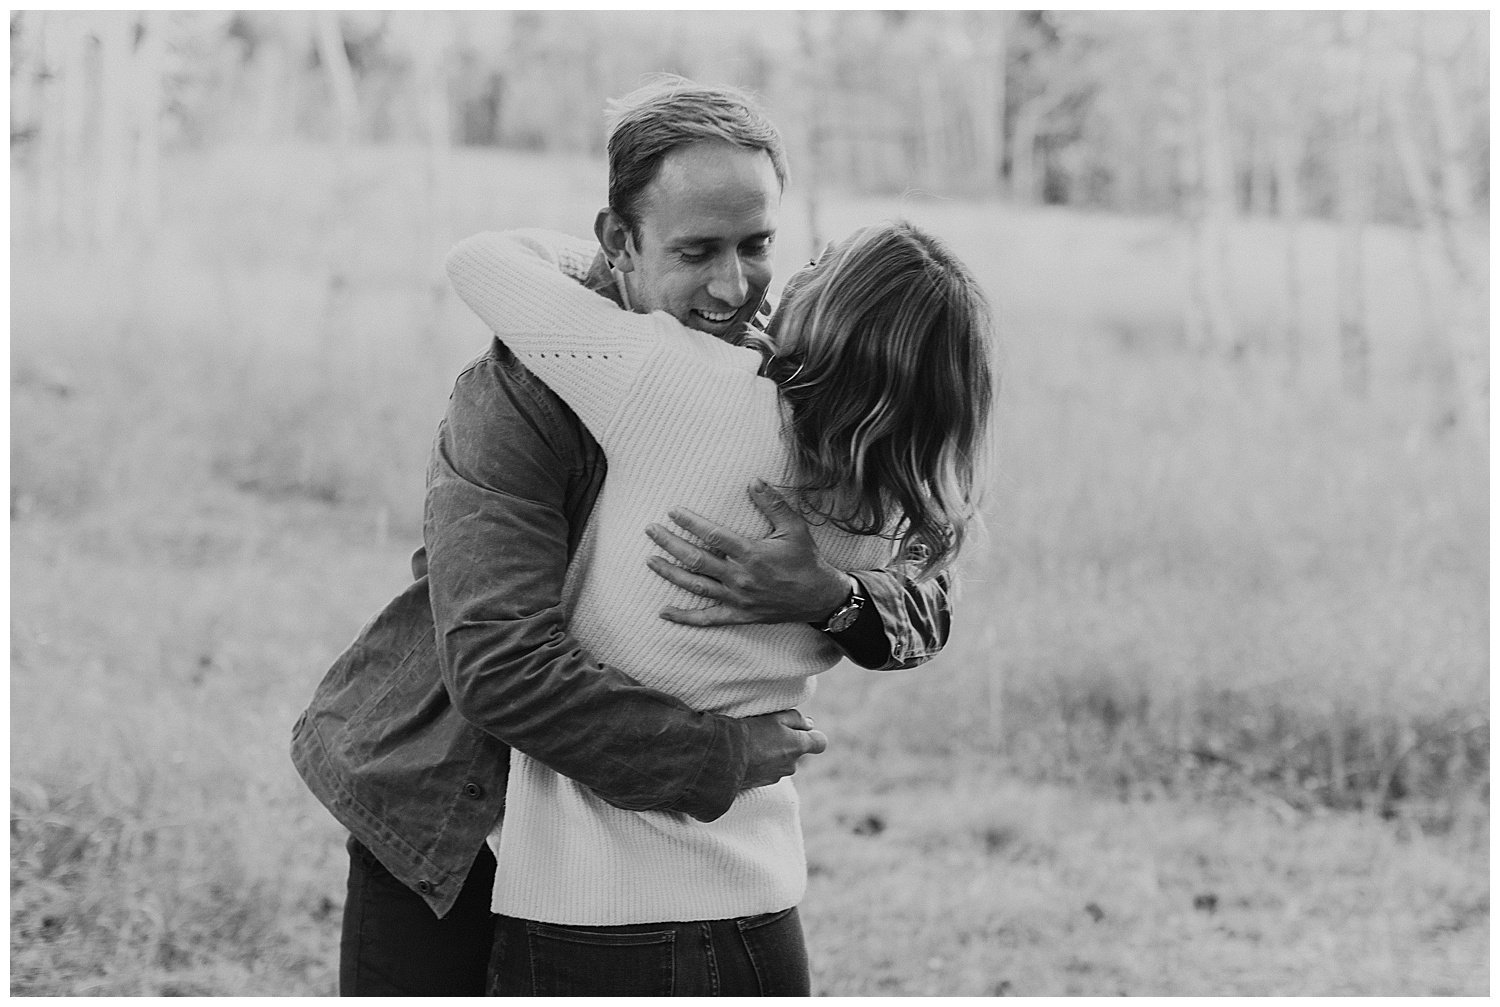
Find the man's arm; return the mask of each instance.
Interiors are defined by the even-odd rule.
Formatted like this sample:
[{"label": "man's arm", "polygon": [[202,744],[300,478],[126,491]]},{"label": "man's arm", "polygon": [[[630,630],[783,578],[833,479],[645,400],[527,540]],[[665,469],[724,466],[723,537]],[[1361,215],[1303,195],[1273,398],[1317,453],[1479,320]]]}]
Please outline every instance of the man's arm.
[{"label": "man's arm", "polygon": [[[702,626],[799,621],[820,624],[847,599],[848,578],[821,558],[805,521],[771,486],[759,481],[750,486],[751,499],[773,525],[765,539],[746,539],[686,510],[672,511],[672,520],[699,539],[701,547],[658,524],[645,531],[676,563],[654,556],[647,562],[653,571],[680,587],[717,603],[704,609],[664,609],[662,618],[687,625]],[[859,571],[855,574],[869,599],[856,622],[844,632],[828,635],[852,661],[871,670],[902,670],[922,664],[940,652],[947,641],[951,625],[948,574],[918,582],[900,559],[883,570]]]},{"label": "man's arm", "polygon": [[575,484],[570,500],[570,480],[586,479],[590,451],[580,425],[501,349],[460,375],[433,450],[424,518],[429,584],[441,671],[455,706],[469,722],[628,810],[676,810],[706,821],[722,815],[741,788],[769,783],[792,771],[798,756],[822,750],[827,742],[820,733],[793,729],[803,723],[793,712],[743,721],[696,712],[670,696],[645,688],[618,670],[596,662],[567,631],[560,599],[570,550],[588,517]]}]

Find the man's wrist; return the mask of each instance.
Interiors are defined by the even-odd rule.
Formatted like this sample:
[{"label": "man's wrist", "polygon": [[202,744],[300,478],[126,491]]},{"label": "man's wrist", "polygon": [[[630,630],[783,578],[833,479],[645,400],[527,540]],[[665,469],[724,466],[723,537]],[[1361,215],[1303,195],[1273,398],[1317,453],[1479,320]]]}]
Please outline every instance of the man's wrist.
[{"label": "man's wrist", "polygon": [[868,602],[860,581],[849,573],[840,573],[840,579],[843,585],[842,593],[836,606],[828,610],[823,617],[810,623],[816,628],[828,633],[839,633],[849,628],[857,618],[862,607]]},{"label": "man's wrist", "polygon": [[696,777],[678,800],[665,810],[685,813],[700,821],[709,822],[717,819],[727,811],[744,785],[749,769],[751,746],[749,725],[742,720],[714,714],[704,714],[715,725],[714,736]]}]

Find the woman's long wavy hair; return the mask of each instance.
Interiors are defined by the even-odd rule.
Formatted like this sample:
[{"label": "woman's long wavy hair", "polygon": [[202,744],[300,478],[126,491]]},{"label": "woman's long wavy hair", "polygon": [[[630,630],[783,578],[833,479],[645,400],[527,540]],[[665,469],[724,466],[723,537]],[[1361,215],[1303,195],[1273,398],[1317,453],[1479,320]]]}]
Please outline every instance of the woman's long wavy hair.
[{"label": "woman's long wavy hair", "polygon": [[990,358],[991,320],[987,303],[975,278],[942,243],[906,222],[888,222],[859,229],[790,281],[760,347],[771,354],[765,373],[777,382],[790,413],[789,439],[795,463],[796,486],[806,506],[852,534],[886,534],[900,542],[902,554],[917,561],[918,577],[932,576],[955,559],[975,510],[976,473],[987,433],[992,394]]}]

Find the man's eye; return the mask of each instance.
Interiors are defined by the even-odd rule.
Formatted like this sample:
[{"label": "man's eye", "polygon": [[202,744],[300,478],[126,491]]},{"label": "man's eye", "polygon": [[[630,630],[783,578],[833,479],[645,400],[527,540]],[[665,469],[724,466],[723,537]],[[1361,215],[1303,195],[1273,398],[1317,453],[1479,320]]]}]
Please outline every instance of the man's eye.
[{"label": "man's eye", "polygon": [[766,239],[749,244],[745,246],[744,251],[747,256],[758,258],[766,257],[771,253],[774,243],[773,239]]},{"label": "man's eye", "polygon": [[700,263],[706,261],[710,256],[709,251],[698,249],[683,249],[678,252],[680,258],[684,261],[690,263]]}]

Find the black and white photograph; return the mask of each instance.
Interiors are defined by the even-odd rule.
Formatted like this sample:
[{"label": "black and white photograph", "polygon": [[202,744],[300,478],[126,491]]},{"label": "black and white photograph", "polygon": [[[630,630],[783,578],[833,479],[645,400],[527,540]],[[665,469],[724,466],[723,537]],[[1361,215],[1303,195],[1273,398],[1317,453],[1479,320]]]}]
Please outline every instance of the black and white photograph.
[{"label": "black and white photograph", "polygon": [[10,11],[10,995],[21,996],[1117,997],[1488,996],[1490,989],[1490,13],[1479,10],[14,10]]}]

